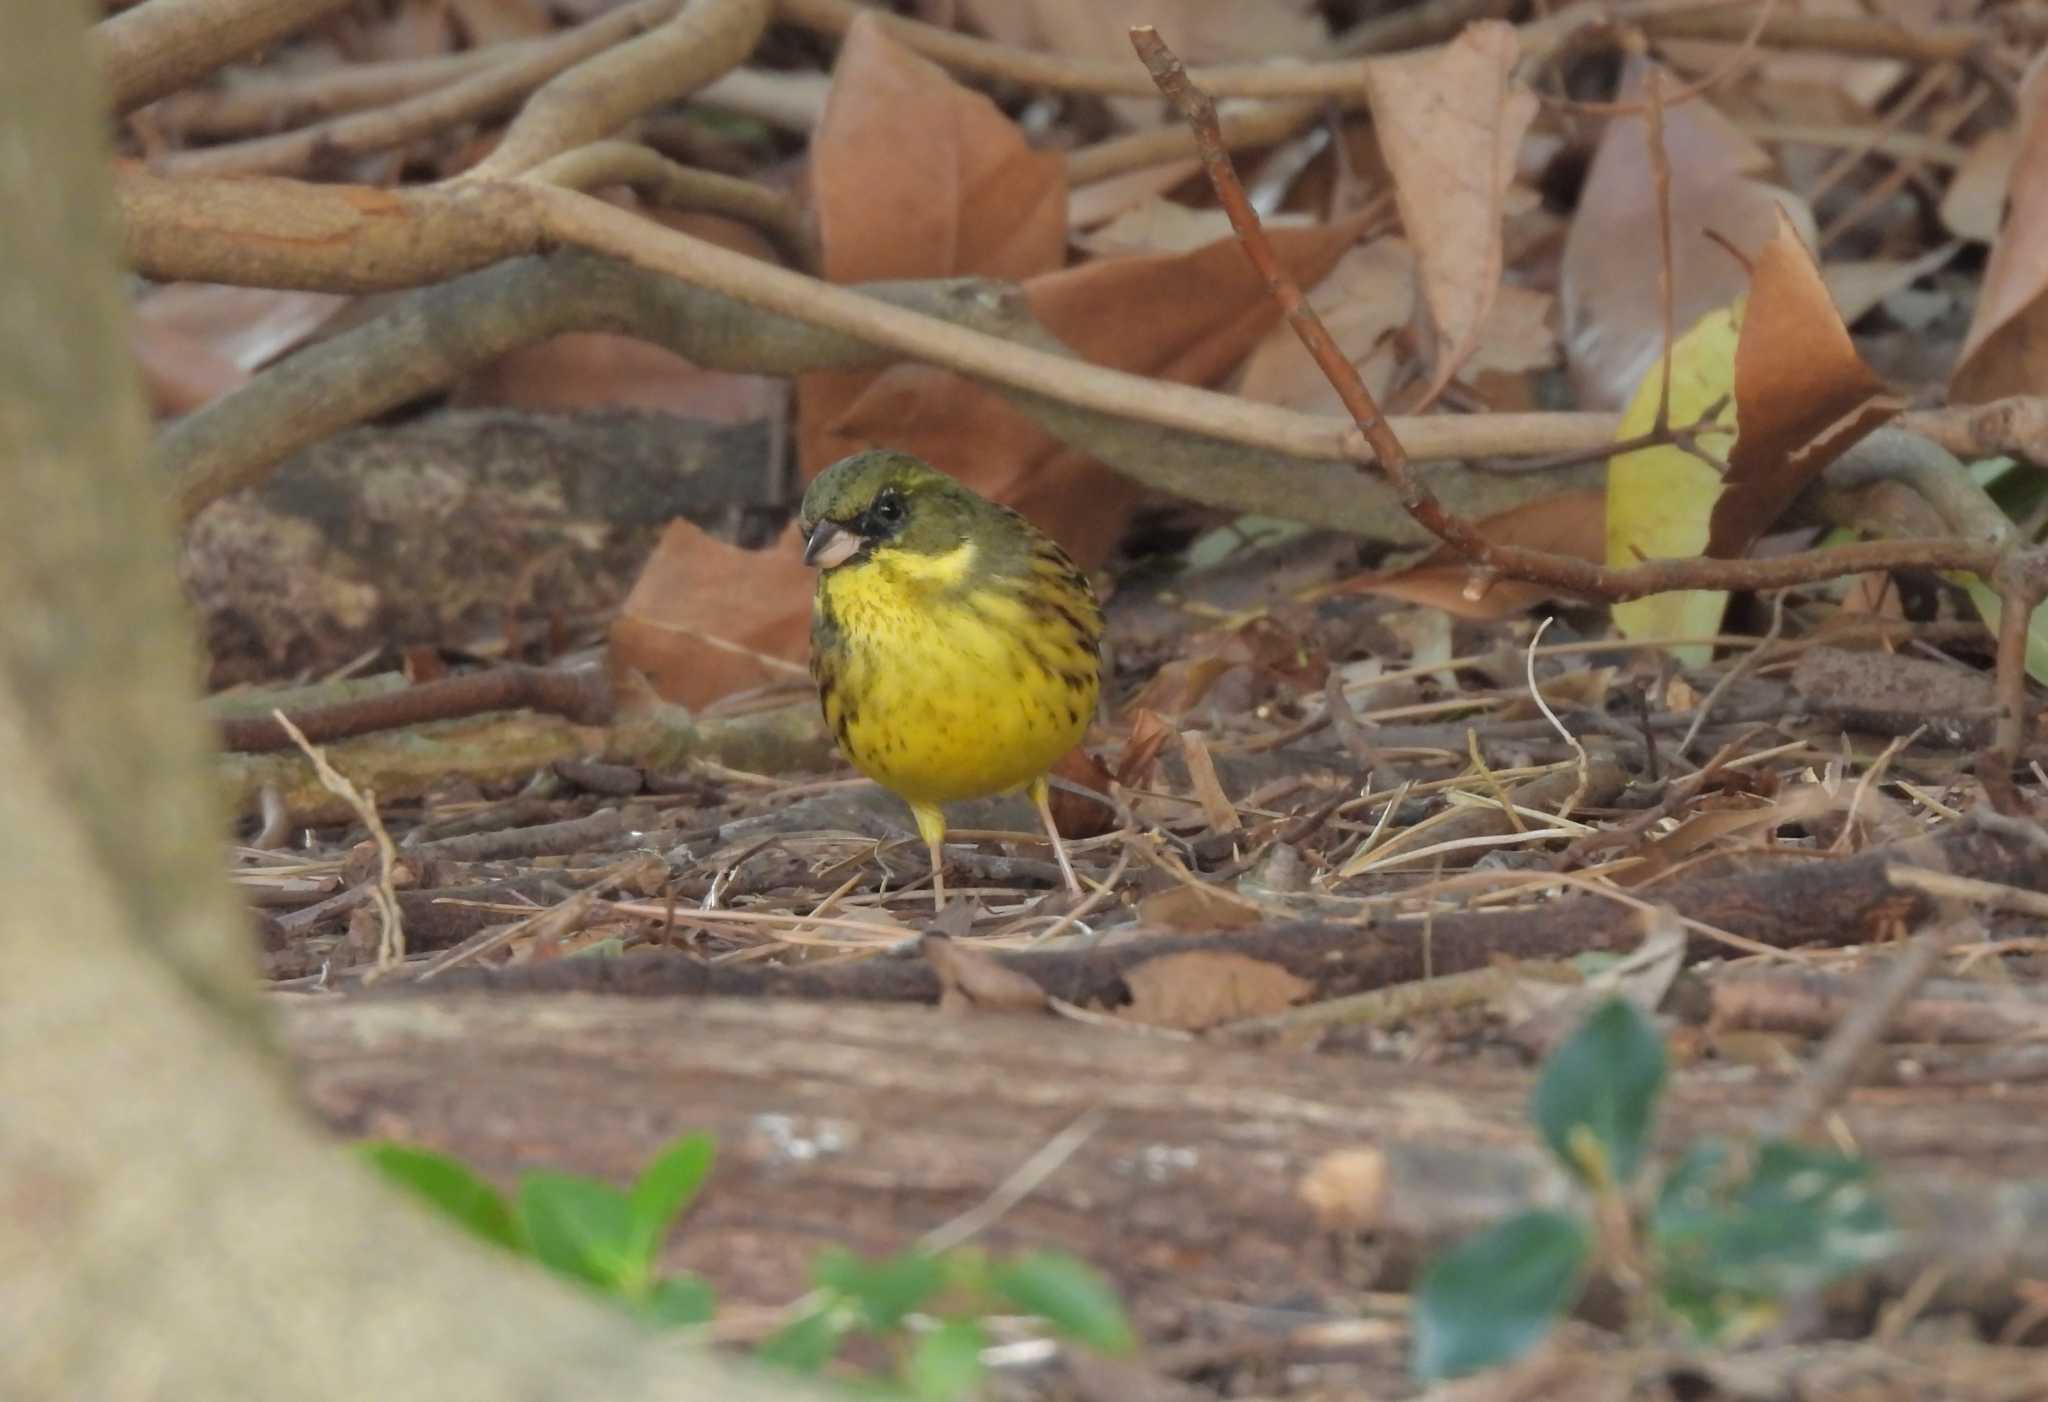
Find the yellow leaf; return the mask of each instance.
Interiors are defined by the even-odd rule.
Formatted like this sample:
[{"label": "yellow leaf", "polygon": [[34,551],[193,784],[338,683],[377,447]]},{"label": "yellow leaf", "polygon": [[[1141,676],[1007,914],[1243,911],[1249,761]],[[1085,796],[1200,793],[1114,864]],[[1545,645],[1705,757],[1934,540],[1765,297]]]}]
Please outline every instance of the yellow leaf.
[{"label": "yellow leaf", "polygon": [[[1708,541],[1712,512],[1724,484],[1716,468],[1676,445],[1662,445],[1618,455],[1609,461],[1605,550],[1609,566],[1624,568],[1652,559],[1699,556]],[[1734,438],[1734,363],[1744,299],[1708,313],[1673,343],[1669,423],[1681,428],[1696,424],[1718,404],[1714,422],[1728,431],[1700,434],[1697,440],[1703,450],[1724,461]],[[1618,630],[1627,637],[1709,637],[1718,632],[1728,597],[1724,591],[1681,591],[1618,604],[1612,612]],[[1662,382],[1661,359],[1644,375],[1617,434],[1619,442],[1641,436],[1653,428]],[[1671,648],[1681,662],[1695,666],[1710,660],[1711,646],[1704,643]]]}]

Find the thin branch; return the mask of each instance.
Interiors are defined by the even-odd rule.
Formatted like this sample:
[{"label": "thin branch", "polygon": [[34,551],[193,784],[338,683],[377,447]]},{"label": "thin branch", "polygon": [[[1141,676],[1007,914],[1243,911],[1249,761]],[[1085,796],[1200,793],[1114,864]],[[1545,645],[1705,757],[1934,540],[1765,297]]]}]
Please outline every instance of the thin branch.
[{"label": "thin branch", "polygon": [[111,91],[115,111],[124,113],[187,86],[228,62],[260,50],[328,14],[346,7],[352,0],[148,0],[99,23],[91,32],[94,55]]},{"label": "thin branch", "polygon": [[610,185],[627,185],[648,202],[670,210],[720,214],[750,224],[765,234],[792,265],[810,272],[818,267],[818,252],[810,220],[788,195],[752,181],[681,165],[644,146],[625,141],[598,141],[566,151],[532,167],[525,176],[534,181],[588,192]]},{"label": "thin branch", "polygon": [[552,78],[529,98],[495,149],[462,178],[482,180],[513,177],[554,156],[614,134],[636,116],[701,88],[746,60],[767,27],[770,0],[687,0],[667,22],[640,36],[612,46]]},{"label": "thin branch", "polygon": [[289,717],[281,709],[261,716],[226,716],[219,723],[224,749],[239,752],[263,752],[334,740],[438,720],[471,716],[499,710],[526,709],[561,715],[581,725],[604,725],[612,719],[615,703],[611,687],[602,670],[589,667],[571,669],[506,665],[429,682],[357,700],[304,709]]},{"label": "thin branch", "polygon": [[522,47],[499,63],[385,108],[363,111],[276,136],[169,155],[154,164],[162,173],[183,175],[303,174],[317,167],[332,168],[354,158],[390,149],[467,121],[498,115],[516,108],[532,91],[565,71],[672,17],[679,0],[637,0],[546,40]]}]

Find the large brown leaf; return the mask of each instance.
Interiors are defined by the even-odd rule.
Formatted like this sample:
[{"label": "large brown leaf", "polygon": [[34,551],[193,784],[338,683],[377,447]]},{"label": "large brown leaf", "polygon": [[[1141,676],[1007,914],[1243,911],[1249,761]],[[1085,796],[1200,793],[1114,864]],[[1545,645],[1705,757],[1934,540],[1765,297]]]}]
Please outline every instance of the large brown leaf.
[{"label": "large brown leaf", "polygon": [[2048,49],[2034,60],[2021,87],[2018,143],[2007,188],[2008,209],[1985,271],[1981,295],[1949,390],[1952,401],[1975,403],[2012,395],[2041,394],[2048,386]]},{"label": "large brown leaf", "polygon": [[1538,106],[1534,94],[1509,82],[1519,49],[1513,27],[1495,20],[1471,24],[1448,46],[1366,64],[1366,81],[1381,149],[1394,178],[1396,199],[1408,239],[1417,251],[1424,322],[1432,369],[1424,399],[1434,398],[1475,351],[1500,285],[1503,268],[1503,203],[1515,172],[1517,150]]},{"label": "large brown leaf", "polygon": [[1790,219],[1780,212],[1777,233],[1758,255],[1735,354],[1734,391],[1738,436],[1730,451],[1723,489],[1713,508],[1706,555],[1728,559],[1743,555],[1800,492],[1836,458],[1904,407],[1856,352],[1815,263]]}]

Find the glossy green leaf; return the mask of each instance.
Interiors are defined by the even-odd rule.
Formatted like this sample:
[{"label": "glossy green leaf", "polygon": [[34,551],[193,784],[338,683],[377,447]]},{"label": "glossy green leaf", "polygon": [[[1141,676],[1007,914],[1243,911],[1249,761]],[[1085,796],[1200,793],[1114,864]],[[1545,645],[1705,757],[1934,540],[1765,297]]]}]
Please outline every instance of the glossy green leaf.
[{"label": "glossy green leaf", "polygon": [[[1648,1020],[1626,999],[1615,998],[1601,1005],[1546,1061],[1533,1097],[1532,1118],[1555,1154],[1572,1172],[1587,1180],[1625,1184],[1636,1175],[1648,1147],[1656,1103],[1666,1076],[1666,1060],[1662,1039]],[[1601,1160],[1597,1165],[1586,1162],[1589,1151]]]},{"label": "glossy green leaf", "polygon": [[1819,1289],[1888,1255],[1897,1241],[1887,1208],[1874,1189],[1868,1161],[1774,1140],[1759,1147],[1748,1170],[1725,1145],[1697,1145],[1666,1182],[1651,1215],[1649,1237],[1663,1303],[1707,1338],[1726,1338],[1767,1317],[1778,1302]]},{"label": "glossy green leaf", "polygon": [[638,1235],[633,1204],[627,1194],[604,1183],[575,1175],[536,1171],[521,1179],[519,1202],[520,1221],[535,1256],[554,1271],[613,1292],[638,1296],[649,1284],[645,1257],[637,1250]]},{"label": "glossy green leaf", "polygon": [[373,1142],[359,1146],[367,1159],[389,1180],[411,1192],[478,1236],[515,1251],[522,1249],[523,1241],[511,1207],[497,1189],[460,1162],[442,1153],[391,1142]]},{"label": "glossy green leaf", "polygon": [[786,1325],[760,1345],[757,1355],[763,1362],[806,1373],[816,1373],[835,1356],[849,1331],[852,1321],[847,1311],[828,1306],[800,1317]]},{"label": "glossy green leaf", "polygon": [[1536,1210],[1518,1214],[1470,1238],[1432,1263],[1419,1282],[1414,1295],[1415,1376],[1428,1383],[1510,1362],[1533,1349],[1578,1299],[1592,1246],[1588,1227],[1578,1219],[1559,1212]]},{"label": "glossy green leaf", "polygon": [[714,1164],[715,1140],[709,1133],[695,1133],[676,1139],[646,1166],[630,1193],[635,1234],[632,1249],[651,1273],[662,1244],[676,1220],[695,1198]]},{"label": "glossy green leaf", "polygon": [[662,1279],[654,1284],[641,1303],[642,1313],[650,1322],[662,1327],[676,1327],[708,1323],[716,1314],[716,1296],[709,1284],[694,1276],[681,1275]]},{"label": "glossy green leaf", "polygon": [[821,1287],[837,1292],[860,1311],[862,1325],[873,1333],[891,1329],[907,1314],[920,1308],[945,1286],[948,1277],[945,1264],[937,1257],[912,1251],[878,1261],[865,1261],[845,1249],[829,1248],[821,1252],[813,1266],[813,1277]]},{"label": "glossy green leaf", "polygon": [[956,1402],[975,1396],[986,1372],[980,1354],[987,1345],[985,1333],[977,1322],[970,1319],[949,1320],[921,1338],[902,1366],[903,1380],[910,1393],[922,1402]]},{"label": "glossy green leaf", "polygon": [[1062,1252],[1034,1252],[994,1263],[989,1271],[988,1286],[1023,1311],[1043,1317],[1058,1331],[1086,1343],[1104,1354],[1119,1355],[1133,1352],[1137,1343],[1120,1301],[1112,1286],[1095,1269]]}]

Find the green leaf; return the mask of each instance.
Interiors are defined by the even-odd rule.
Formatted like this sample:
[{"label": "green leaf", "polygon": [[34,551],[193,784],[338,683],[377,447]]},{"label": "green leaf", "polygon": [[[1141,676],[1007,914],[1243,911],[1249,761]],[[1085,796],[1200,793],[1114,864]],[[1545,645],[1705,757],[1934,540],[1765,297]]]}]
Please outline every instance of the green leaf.
[{"label": "green leaf", "polygon": [[[1649,1143],[1654,1109],[1665,1078],[1666,1064],[1663,1041],[1646,1018],[1628,1000],[1617,998],[1602,1004],[1546,1062],[1534,1094],[1531,1116],[1555,1154],[1570,1170],[1588,1182],[1626,1183],[1636,1175]],[[1598,1152],[1599,1164],[1586,1162],[1588,1147]]]},{"label": "green leaf", "polygon": [[659,1327],[677,1327],[707,1323],[716,1315],[716,1296],[710,1285],[697,1277],[685,1274],[666,1278],[655,1283],[641,1303],[642,1316]]},{"label": "green leaf", "polygon": [[493,1186],[456,1159],[437,1152],[391,1142],[371,1142],[360,1146],[365,1156],[386,1178],[422,1199],[476,1235],[514,1251],[521,1251],[524,1244],[510,1205]]},{"label": "green leaf", "polygon": [[637,1229],[633,1204],[627,1194],[604,1183],[576,1175],[536,1171],[522,1178],[519,1202],[520,1219],[534,1256],[557,1273],[592,1284],[612,1293],[640,1296],[650,1284],[645,1259],[637,1249]]},{"label": "green leaf", "polygon": [[1649,1239],[1663,1303],[1706,1339],[1732,1338],[1773,1314],[1780,1301],[1817,1290],[1888,1255],[1897,1242],[1888,1211],[1873,1189],[1869,1161],[1773,1140],[1760,1146],[1747,1174],[1730,1149],[1714,1144],[1697,1145],[1666,1181],[1650,1216]]},{"label": "green leaf", "polygon": [[714,1164],[715,1138],[707,1133],[692,1133],[675,1140],[646,1166],[630,1193],[635,1235],[633,1249],[651,1274],[663,1242],[676,1220],[695,1198]]},{"label": "green leaf", "polygon": [[815,1281],[822,1287],[838,1293],[858,1308],[863,1326],[873,1332],[883,1332],[897,1325],[905,1315],[920,1308],[948,1282],[947,1266],[937,1257],[912,1251],[870,1263],[839,1247],[821,1251],[812,1268]]},{"label": "green leaf", "polygon": [[1083,1341],[1103,1354],[1120,1355],[1135,1351],[1136,1340],[1114,1288],[1093,1268],[1062,1252],[1033,1252],[996,1263],[989,1272],[989,1287],[1024,1311],[1045,1318],[1056,1330]]},{"label": "green leaf", "polygon": [[945,1321],[940,1327],[922,1337],[903,1365],[903,1379],[912,1395],[924,1402],[954,1402],[977,1394],[985,1372],[980,1355],[987,1342],[981,1325],[970,1318]]},{"label": "green leaf", "polygon": [[1431,1383],[1508,1362],[1533,1349],[1578,1299],[1591,1249],[1590,1233],[1579,1219],[1554,1211],[1533,1210],[1516,1215],[1472,1237],[1434,1261],[1419,1281],[1414,1298],[1415,1353],[1412,1367],[1418,1380]]},{"label": "green leaf", "polygon": [[853,1321],[845,1310],[829,1305],[798,1318],[782,1328],[760,1345],[757,1355],[762,1361],[804,1373],[816,1373],[836,1355]]}]

